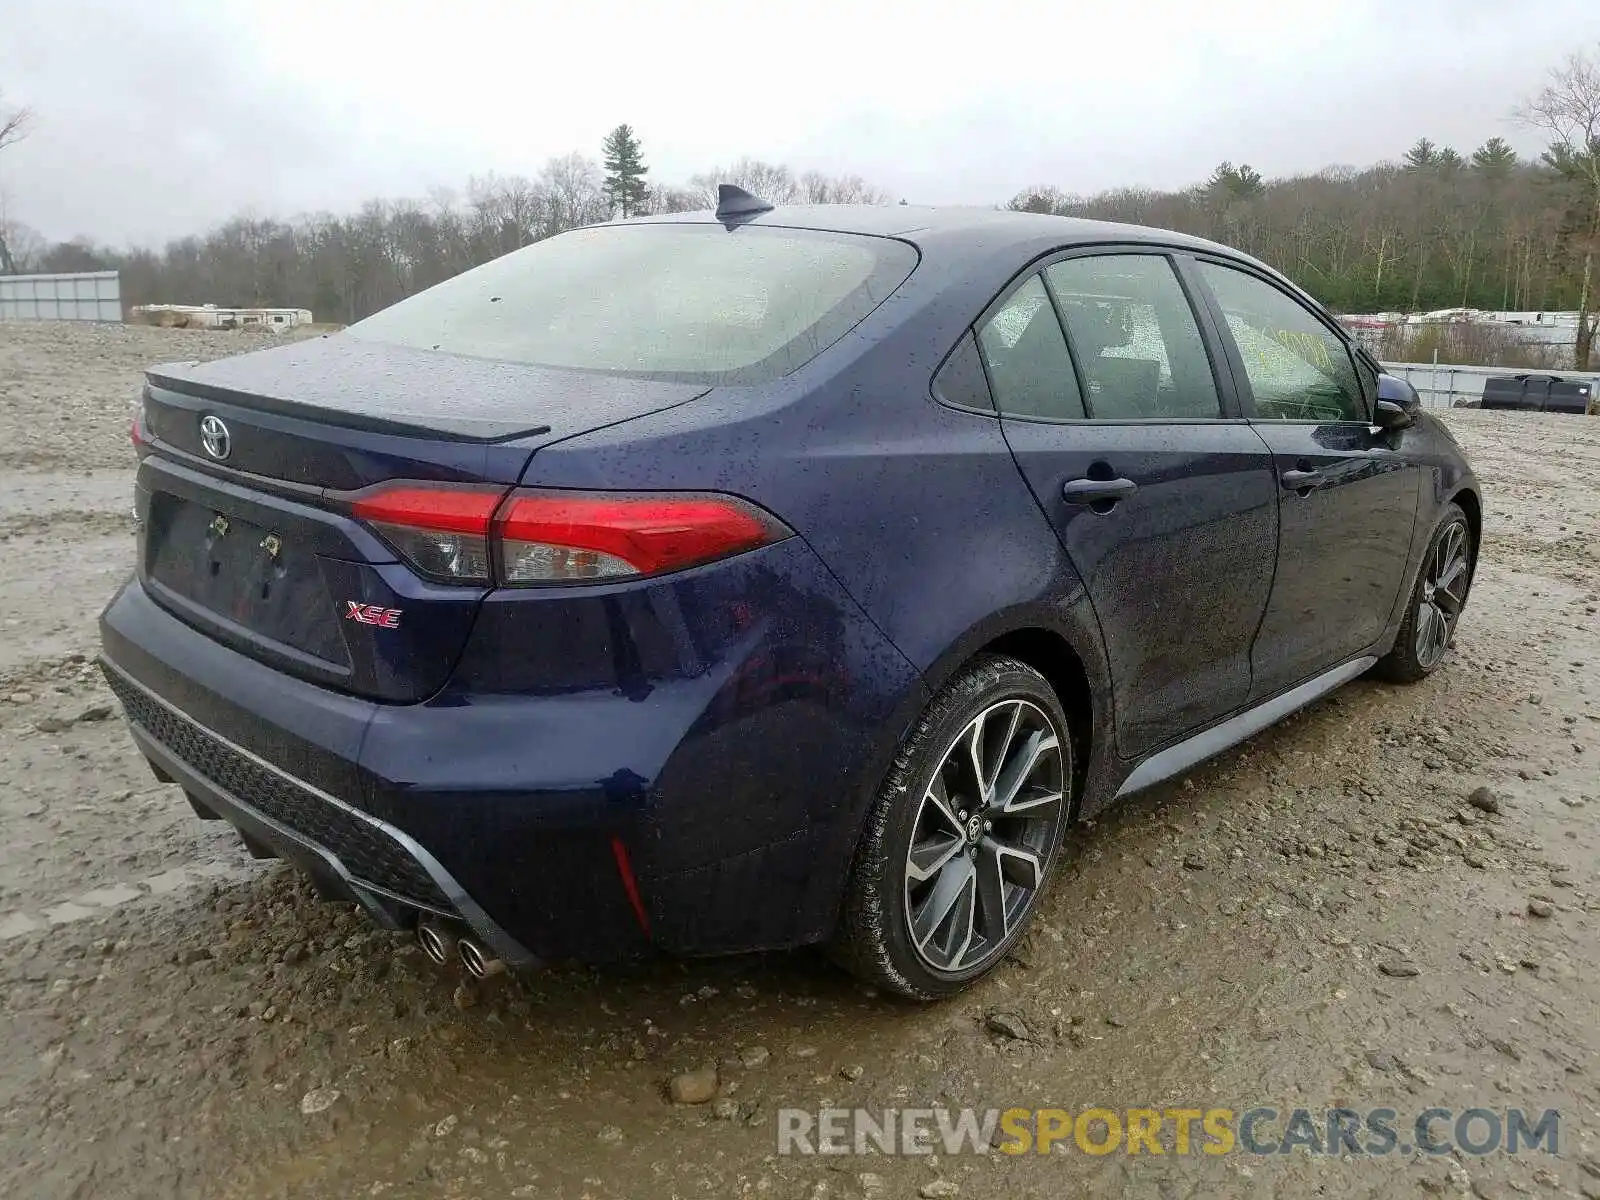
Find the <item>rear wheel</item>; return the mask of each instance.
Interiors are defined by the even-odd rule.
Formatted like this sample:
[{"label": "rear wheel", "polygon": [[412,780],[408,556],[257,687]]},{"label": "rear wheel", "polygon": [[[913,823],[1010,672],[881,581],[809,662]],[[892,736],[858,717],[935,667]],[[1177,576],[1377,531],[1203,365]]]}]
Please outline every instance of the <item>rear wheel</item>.
[{"label": "rear wheel", "polygon": [[1055,856],[1069,810],[1072,773],[1071,743],[1065,714],[1048,680],[1026,664],[1006,657],[984,656],[968,667],[933,700],[904,744],[869,813],[833,948],[836,957],[861,978],[910,998],[929,1000],[952,994],[996,965],[1021,933],[1034,909]]},{"label": "rear wheel", "polygon": [[1417,682],[1433,672],[1442,662],[1466,602],[1475,567],[1475,550],[1470,525],[1461,507],[1449,504],[1424,556],[1394,648],[1376,666],[1379,673],[1390,680],[1403,683]]}]

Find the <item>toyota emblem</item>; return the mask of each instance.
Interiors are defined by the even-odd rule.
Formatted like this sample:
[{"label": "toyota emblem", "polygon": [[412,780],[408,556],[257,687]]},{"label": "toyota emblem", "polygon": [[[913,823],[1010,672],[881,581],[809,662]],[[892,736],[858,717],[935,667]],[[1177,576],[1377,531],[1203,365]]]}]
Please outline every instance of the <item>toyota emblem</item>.
[{"label": "toyota emblem", "polygon": [[231,451],[231,438],[229,430],[222,420],[214,415],[205,415],[200,422],[200,435],[203,448],[210,457],[217,460],[227,459]]}]

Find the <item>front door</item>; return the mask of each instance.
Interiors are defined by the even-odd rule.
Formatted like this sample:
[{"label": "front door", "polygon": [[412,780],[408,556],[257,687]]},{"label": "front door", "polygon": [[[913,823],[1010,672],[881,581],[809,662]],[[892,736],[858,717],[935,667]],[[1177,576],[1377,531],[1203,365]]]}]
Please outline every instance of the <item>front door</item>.
[{"label": "front door", "polygon": [[1249,647],[1268,599],[1276,539],[1276,485],[1267,448],[1245,421],[1225,417],[1212,367],[1186,296],[1165,254],[1103,252],[1064,258],[1023,281],[980,328],[979,339],[1005,435],[1021,471],[1084,581],[1100,624],[1112,676],[1118,749],[1124,757],[1138,756],[1204,726],[1245,703],[1250,689]]},{"label": "front door", "polygon": [[1263,277],[1217,262],[1196,264],[1231,335],[1242,400],[1256,430],[1271,449],[1278,490],[1278,562],[1271,599],[1252,651],[1254,699],[1274,694],[1371,648],[1381,635],[1403,587],[1420,486],[1420,469],[1403,454],[1403,435],[1374,429],[1369,420],[1376,380],[1339,334],[1296,298]]}]

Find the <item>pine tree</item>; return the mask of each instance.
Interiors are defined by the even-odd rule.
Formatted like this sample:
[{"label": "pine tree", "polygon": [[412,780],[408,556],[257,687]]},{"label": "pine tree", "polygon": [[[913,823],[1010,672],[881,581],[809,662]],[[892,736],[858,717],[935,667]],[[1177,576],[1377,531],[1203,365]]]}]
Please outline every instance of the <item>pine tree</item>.
[{"label": "pine tree", "polygon": [[1215,195],[1227,195],[1232,179],[1236,176],[1236,170],[1231,161],[1224,160],[1214,171],[1203,186],[1205,190]]},{"label": "pine tree", "polygon": [[1261,174],[1248,164],[1235,167],[1230,161],[1223,161],[1216,169],[1205,185],[1205,190],[1213,197],[1225,203],[1234,201],[1255,199],[1264,193],[1265,188]]},{"label": "pine tree", "polygon": [[1232,184],[1233,196],[1238,199],[1253,199],[1263,195],[1265,188],[1261,174],[1248,164],[1241,164],[1235,174]]},{"label": "pine tree", "polygon": [[618,124],[603,140],[602,147],[605,175],[603,187],[614,215],[625,218],[639,215],[648,209],[649,189],[645,178],[649,170],[644,162],[640,143],[629,124]]},{"label": "pine tree", "polygon": [[1518,155],[1502,137],[1496,136],[1490,138],[1471,155],[1472,166],[1486,177],[1496,179],[1505,178],[1518,163]]},{"label": "pine tree", "polygon": [[1403,157],[1407,166],[1414,168],[1430,168],[1437,164],[1439,157],[1439,151],[1435,144],[1429,139],[1425,137],[1419,140]]}]

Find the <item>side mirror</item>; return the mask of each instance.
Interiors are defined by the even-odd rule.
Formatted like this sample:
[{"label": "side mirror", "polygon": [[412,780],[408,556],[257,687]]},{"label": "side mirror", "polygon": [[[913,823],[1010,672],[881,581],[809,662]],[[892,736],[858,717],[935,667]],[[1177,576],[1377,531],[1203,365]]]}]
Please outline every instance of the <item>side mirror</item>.
[{"label": "side mirror", "polygon": [[1420,398],[1415,388],[1406,380],[1387,374],[1380,374],[1378,381],[1378,392],[1374,416],[1374,424],[1383,430],[1399,430],[1413,425],[1421,408]]}]

